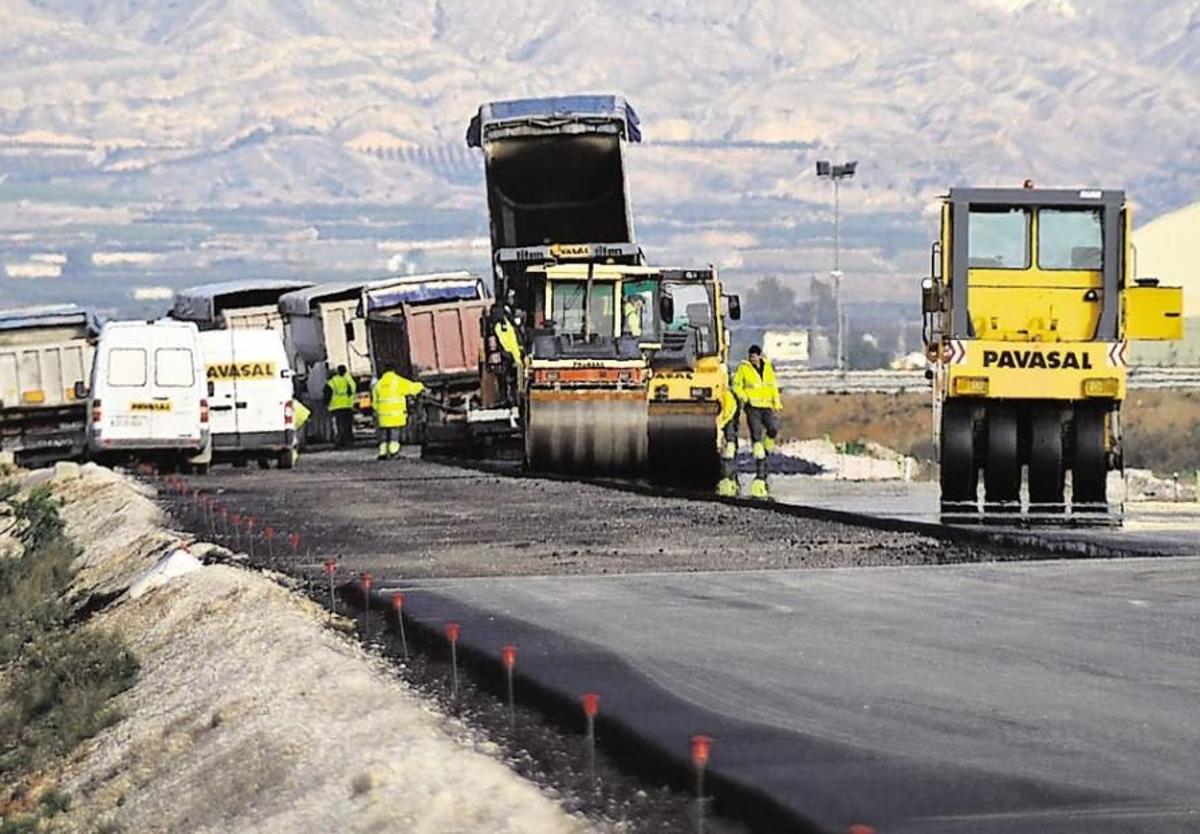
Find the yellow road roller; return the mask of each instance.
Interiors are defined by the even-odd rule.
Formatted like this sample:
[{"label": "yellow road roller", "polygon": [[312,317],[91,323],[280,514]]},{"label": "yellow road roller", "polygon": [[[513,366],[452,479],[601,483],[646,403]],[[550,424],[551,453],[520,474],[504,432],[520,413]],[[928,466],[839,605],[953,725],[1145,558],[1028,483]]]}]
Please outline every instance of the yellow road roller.
[{"label": "yellow road roller", "polygon": [[1027,183],[1025,188],[954,188],[942,201],[940,239],[932,245],[931,274],[922,284],[925,342],[932,373],[935,443],[940,452],[941,515],[948,522],[1121,523],[1122,507],[1107,490],[1108,472],[1123,469],[1121,407],[1126,391],[1126,345],[1129,340],[1174,340],[1182,337],[1182,290],[1135,274],[1130,212],[1123,191],[1039,189]]}]

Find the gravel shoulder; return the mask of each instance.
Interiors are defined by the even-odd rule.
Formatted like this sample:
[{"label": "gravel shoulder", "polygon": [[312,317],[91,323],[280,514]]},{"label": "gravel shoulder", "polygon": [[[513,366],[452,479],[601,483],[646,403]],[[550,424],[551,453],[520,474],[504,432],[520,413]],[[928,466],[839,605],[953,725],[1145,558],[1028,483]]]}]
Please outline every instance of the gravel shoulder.
[{"label": "gravel shoulder", "polygon": [[183,540],[165,528],[161,511],[139,486],[106,470],[87,465],[81,478],[59,484],[68,535],[85,549],[73,593],[81,605],[103,606],[88,623],[122,632],[143,665],[137,684],[117,700],[127,718],[77,749],[60,780],[72,798],[67,827],[76,831],[197,832],[395,831],[418,832],[580,832],[592,829],[586,820],[568,814],[537,785],[512,773],[498,758],[497,747],[411,689],[347,635],[352,626],[330,628],[327,612],[270,577],[226,564],[208,564],[133,599],[126,592],[131,583]]},{"label": "gravel shoulder", "polygon": [[[312,567],[326,558],[337,558],[340,568],[416,579],[491,576],[621,574],[625,573],[935,564],[1020,558],[1010,551],[951,543],[918,534],[881,531],[739,506],[639,494],[568,481],[510,477],[411,458],[377,463],[366,449],[306,456],[294,472],[222,469],[207,477],[188,479],[192,486],[214,494],[232,512],[255,515],[259,524],[300,532],[304,544],[298,559]],[[192,519],[195,530],[206,527]]]}]

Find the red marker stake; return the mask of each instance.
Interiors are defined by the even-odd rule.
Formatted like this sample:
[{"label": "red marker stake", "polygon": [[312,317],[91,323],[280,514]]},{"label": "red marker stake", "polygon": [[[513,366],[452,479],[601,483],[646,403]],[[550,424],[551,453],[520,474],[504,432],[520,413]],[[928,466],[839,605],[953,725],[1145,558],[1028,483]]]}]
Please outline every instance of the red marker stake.
[{"label": "red marker stake", "polygon": [[505,645],[502,649],[502,660],[506,670],[510,731],[515,731],[515,710],[514,687],[514,672],[516,660],[516,647],[512,645]]},{"label": "red marker stake", "polygon": [[450,643],[451,651],[452,668],[453,696],[456,701],[458,697],[459,687],[457,664],[457,644],[460,634],[461,629],[459,624],[455,622],[446,623],[445,632]]},{"label": "red marker stake", "polygon": [[334,575],[336,568],[336,561],[332,560],[327,560],[324,565],[327,576],[328,582],[330,606],[330,621],[331,623],[336,609],[336,601],[334,589]]},{"label": "red marker stake", "polygon": [[253,516],[247,516],[245,519],[249,544],[249,554],[252,558],[255,556],[254,549],[255,536],[254,535],[255,520]]},{"label": "red marker stake", "polygon": [[274,526],[267,526],[264,530],[264,537],[267,543],[268,551],[268,558],[273,559],[273,542],[276,532]]},{"label": "red marker stake", "polygon": [[363,590],[364,602],[364,633],[369,641],[370,635],[370,593],[373,582],[373,576],[368,572],[363,572],[360,577],[360,582]]},{"label": "red marker stake", "polygon": [[294,557],[299,555],[299,551],[301,543],[301,537],[299,533],[294,532],[289,535],[289,543]]},{"label": "red marker stake", "polygon": [[696,773],[696,834],[703,834],[705,825],[704,775],[710,758],[712,738],[705,735],[694,735],[691,739],[691,756],[694,769]]},{"label": "red marker stake", "polygon": [[393,607],[397,620],[402,646],[403,657],[406,662],[409,660],[409,656],[406,638],[403,611],[404,596],[402,592],[393,592],[391,599]]},{"label": "red marker stake", "polygon": [[587,693],[582,696],[582,704],[587,723],[587,732],[586,737],[589,755],[589,772],[594,782],[596,775],[595,732],[595,721],[599,708],[599,696],[594,693]]},{"label": "red marker stake", "polygon": [[241,545],[240,539],[241,525],[242,518],[240,514],[233,514],[230,520],[232,524],[234,533],[233,539],[235,549],[240,549]]}]

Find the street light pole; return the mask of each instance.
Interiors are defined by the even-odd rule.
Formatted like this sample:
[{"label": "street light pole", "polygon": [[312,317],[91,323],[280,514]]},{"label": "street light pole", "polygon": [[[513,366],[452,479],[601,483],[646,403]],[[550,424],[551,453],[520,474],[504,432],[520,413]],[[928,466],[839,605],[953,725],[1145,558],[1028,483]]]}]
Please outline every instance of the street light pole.
[{"label": "street light pole", "polygon": [[841,180],[854,177],[857,166],[857,160],[835,165],[828,160],[818,160],[816,164],[816,172],[819,178],[826,178],[832,181],[834,189],[834,249],[833,268],[831,275],[834,281],[835,303],[836,350],[835,362],[838,372],[844,372],[846,363],[844,346],[845,328],[845,319],[843,311],[841,286],[843,277],[840,268],[840,184]]}]

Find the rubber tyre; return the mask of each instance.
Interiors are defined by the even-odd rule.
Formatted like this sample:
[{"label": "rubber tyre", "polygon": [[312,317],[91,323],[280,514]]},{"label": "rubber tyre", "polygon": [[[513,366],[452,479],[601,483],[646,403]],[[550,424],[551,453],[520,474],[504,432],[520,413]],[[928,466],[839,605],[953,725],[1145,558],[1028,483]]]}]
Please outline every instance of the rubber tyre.
[{"label": "rubber tyre", "polygon": [[269,458],[263,457],[257,459],[257,465],[260,470],[269,470],[271,462]]},{"label": "rubber tyre", "polygon": [[1072,505],[1091,504],[1093,509],[1099,509],[1098,504],[1107,507],[1107,408],[1083,405],[1075,409],[1074,423],[1073,490]]},{"label": "rubber tyre", "polygon": [[1018,509],[1020,498],[1021,466],[1018,444],[1018,424],[1015,410],[1006,406],[993,406],[988,408],[986,417],[987,449],[984,474],[985,490],[985,503],[990,505],[1005,504],[1007,509]]},{"label": "rubber tyre", "polygon": [[1031,417],[1029,472],[1028,478],[1030,503],[1038,505],[1038,512],[1061,512],[1063,508],[1065,479],[1063,431],[1063,413],[1059,407],[1035,407]]},{"label": "rubber tyre", "polygon": [[974,421],[971,406],[947,401],[943,406],[941,426],[941,455],[940,478],[942,501],[946,503],[964,503],[975,504],[977,500],[978,466],[974,446]]},{"label": "rubber tyre", "polygon": [[279,454],[277,461],[277,468],[283,470],[290,470],[294,468],[297,461],[298,455],[295,450],[287,450]]}]

